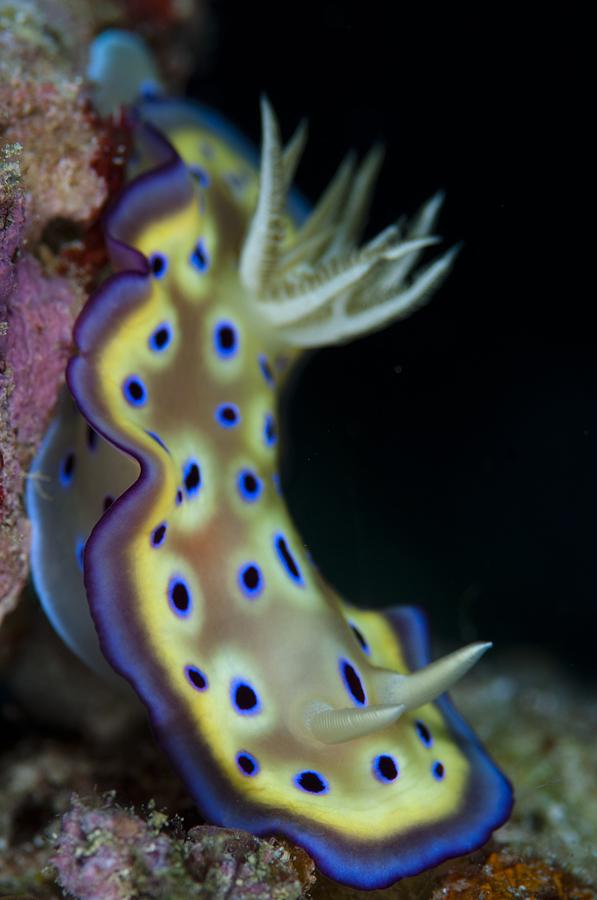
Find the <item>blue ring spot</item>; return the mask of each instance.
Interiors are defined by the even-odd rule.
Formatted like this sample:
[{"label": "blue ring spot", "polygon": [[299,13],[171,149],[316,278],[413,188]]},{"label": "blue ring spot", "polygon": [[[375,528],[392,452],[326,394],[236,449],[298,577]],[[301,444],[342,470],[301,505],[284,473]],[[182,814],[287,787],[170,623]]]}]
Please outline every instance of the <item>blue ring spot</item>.
[{"label": "blue ring spot", "polygon": [[75,552],[78,565],[82,572],[84,568],[84,552],[86,541],[83,539],[79,539],[76,544],[76,548]]},{"label": "blue ring spot", "polygon": [[439,781],[443,780],[445,776],[445,768],[443,764],[439,761],[434,761],[432,768],[432,773],[434,778]]},{"label": "blue ring spot", "polygon": [[236,404],[229,402],[218,404],[215,413],[215,421],[223,428],[228,429],[236,427],[240,421],[240,412],[238,406]]},{"label": "blue ring spot", "polygon": [[67,453],[60,466],[59,477],[60,484],[65,487],[71,483],[73,479],[76,466],[76,458],[74,452]]},{"label": "blue ring spot", "polygon": [[124,382],[122,386],[123,395],[130,405],[140,407],[146,404],[147,398],[147,391],[143,382],[137,375],[130,375]]},{"label": "blue ring spot", "polygon": [[167,522],[163,522],[155,528],[152,532],[151,537],[151,545],[156,548],[162,545],[165,539],[167,530]]},{"label": "blue ring spot", "polygon": [[155,432],[150,430],[146,430],[146,434],[149,436],[168,453],[170,453],[169,449],[159,435]]},{"label": "blue ring spot", "polygon": [[164,352],[171,343],[173,334],[171,325],[167,322],[163,322],[156,327],[148,339],[148,343],[151,350],[155,352]]},{"label": "blue ring spot", "polygon": [[208,687],[208,679],[204,672],[194,665],[185,665],[184,670],[185,676],[190,685],[197,691],[205,691]]},{"label": "blue ring spot", "polygon": [[197,461],[191,458],[183,465],[183,482],[188,497],[193,498],[198,494],[202,486],[201,470]]},{"label": "blue ring spot", "polygon": [[189,615],[192,609],[192,598],[190,589],[185,579],[180,575],[175,575],[170,578],[168,589],[168,599],[170,607],[177,616],[185,618]]},{"label": "blue ring spot", "polygon": [[340,672],[345,688],[357,706],[367,706],[367,695],[360,676],[356,669],[348,660],[341,658],[339,661],[339,666]]},{"label": "blue ring spot", "polygon": [[273,386],[274,382],[274,378],[272,370],[266,356],[262,352],[258,358],[259,367],[264,379],[269,386]]},{"label": "blue ring spot", "polygon": [[237,328],[230,320],[221,320],[215,325],[213,338],[215,350],[218,356],[224,359],[228,359],[234,357],[238,351],[239,343],[239,337]]},{"label": "blue ring spot", "polygon": [[163,278],[167,271],[168,267],[168,259],[164,254],[157,252],[150,255],[149,260],[148,260],[150,269],[153,276],[157,279]]},{"label": "blue ring spot", "polygon": [[307,770],[297,774],[294,778],[294,784],[298,789],[307,793],[316,794],[327,794],[329,791],[329,783],[322,774],[312,770]]},{"label": "blue ring spot", "polygon": [[262,494],[263,486],[263,482],[254,472],[249,469],[244,469],[239,472],[237,480],[237,486],[240,494],[243,500],[250,503],[257,501]]},{"label": "blue ring spot", "polygon": [[277,440],[277,434],[274,417],[271,413],[267,413],[265,419],[263,433],[265,444],[269,447],[274,446]]},{"label": "blue ring spot", "polygon": [[364,636],[359,628],[355,625],[356,624],[349,619],[348,623],[351,629],[361,648],[366,655],[370,655],[371,650]]},{"label": "blue ring spot", "polygon": [[239,569],[238,578],[239,585],[244,595],[250,599],[254,599],[260,595],[264,586],[264,579],[260,567],[254,562],[248,562]]},{"label": "blue ring spot", "polygon": [[230,694],[233,707],[238,714],[246,716],[252,716],[261,712],[261,704],[258,695],[250,683],[241,679],[233,679],[231,683]]},{"label": "blue ring spot", "polygon": [[291,580],[297,585],[304,586],[304,579],[297,563],[290,551],[285,536],[281,533],[277,533],[274,537],[274,546],[280,561],[283,567]]},{"label": "blue ring spot", "polygon": [[398,764],[393,756],[386,754],[380,754],[374,758],[372,765],[372,772],[376,779],[385,784],[391,783],[399,777],[400,771]]},{"label": "blue ring spot", "polygon": [[196,178],[199,184],[203,188],[207,188],[210,184],[210,177],[207,171],[202,167],[196,164],[189,164],[188,168],[191,175]]},{"label": "blue ring spot", "polygon": [[432,746],[433,742],[432,736],[426,724],[420,720],[415,720],[415,726],[416,730],[419,737],[424,746],[428,748]]},{"label": "blue ring spot", "polygon": [[250,777],[256,776],[260,770],[260,766],[258,761],[255,756],[244,750],[243,750],[236,754],[236,762],[243,775]]},{"label": "blue ring spot", "polygon": [[190,263],[202,274],[208,270],[210,263],[210,258],[205,243],[204,239],[199,239],[196,244],[194,249],[190,257]]}]

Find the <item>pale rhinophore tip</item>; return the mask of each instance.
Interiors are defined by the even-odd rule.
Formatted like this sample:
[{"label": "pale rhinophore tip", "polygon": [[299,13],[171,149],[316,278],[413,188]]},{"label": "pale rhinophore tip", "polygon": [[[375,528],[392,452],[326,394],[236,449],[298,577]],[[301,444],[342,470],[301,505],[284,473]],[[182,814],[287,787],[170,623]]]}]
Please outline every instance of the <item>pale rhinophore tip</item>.
[{"label": "pale rhinophore tip", "polygon": [[330,708],[321,710],[307,717],[306,722],[307,728],[318,741],[327,744],[341,743],[376,732],[396,722],[405,710],[404,705],[383,705],[379,706],[371,706],[362,709],[352,708],[345,708],[337,710]]},{"label": "pale rhinophore tip", "polygon": [[420,670],[408,675],[404,675],[380,669],[375,675],[378,701],[382,703],[403,704],[406,710],[415,709],[438,698],[460,680],[492,645],[490,642],[478,642],[466,646],[432,663]]},{"label": "pale rhinophore tip", "polygon": [[265,96],[261,101],[263,139],[258,194],[255,210],[242,247],[239,267],[240,279],[258,316],[279,334],[281,340],[295,347],[318,346],[346,341],[378,329],[414,311],[427,300],[449,271],[456,253],[451,249],[412,276],[423,250],[439,240],[430,234],[444,198],[440,191],[424,204],[402,236],[402,228],[393,225],[363,246],[359,245],[384,150],[376,145],[357,168],[349,155],[301,228],[289,236],[285,232],[285,212],[288,191],[306,141],[306,126],[302,123],[285,149],[281,147],[278,124]]},{"label": "pale rhinophore tip", "polygon": [[144,95],[161,93],[163,88],[152,54],[145,43],[138,35],[119,29],[108,29],[95,38],[90,47],[87,75],[93,86],[93,95],[94,103],[100,114],[105,116],[117,112],[121,106],[129,106],[140,100]]}]

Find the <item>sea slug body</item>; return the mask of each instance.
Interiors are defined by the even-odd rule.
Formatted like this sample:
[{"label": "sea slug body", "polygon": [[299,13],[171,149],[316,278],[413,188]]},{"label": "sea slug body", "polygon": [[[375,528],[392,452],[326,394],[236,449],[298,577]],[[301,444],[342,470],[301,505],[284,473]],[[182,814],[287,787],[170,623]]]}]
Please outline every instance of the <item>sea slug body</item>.
[{"label": "sea slug body", "polygon": [[116,672],[130,683],[148,708],[154,728],[196,800],[211,821],[261,834],[280,833],[302,845],[332,878],[363,888],[382,886],[479,846],[510,813],[512,788],[444,694],[489,646],[477,643],[430,664],[423,613],[409,606],[382,613],[365,611],[346,604],[313,568],[276,488],[278,457],[277,399],[281,385],[303,349],[349,340],[393,322],[424,301],[450,268],[452,250],[416,270],[440,207],[439,196],[427,202],[404,236],[394,225],[363,246],[358,244],[380,155],[375,149],[358,168],[349,156],[316,206],[306,216],[288,193],[306,136],[302,126],[284,149],[269,102],[262,100],[263,146],[258,169],[239,138],[203,109],[152,98],[138,108],[138,170],[106,219],[106,241],[114,273],[89,300],[75,326],[76,355],[68,367],[68,383],[78,409],[66,398],[38,456],[34,469],[48,478],[41,493],[31,479],[27,503],[34,527],[33,568],[38,592],[53,623],[71,647],[99,670]]}]

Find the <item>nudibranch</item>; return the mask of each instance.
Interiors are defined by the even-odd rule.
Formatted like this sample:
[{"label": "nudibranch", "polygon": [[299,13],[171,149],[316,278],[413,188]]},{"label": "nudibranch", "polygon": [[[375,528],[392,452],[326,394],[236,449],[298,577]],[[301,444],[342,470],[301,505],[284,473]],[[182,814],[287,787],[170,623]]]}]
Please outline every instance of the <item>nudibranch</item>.
[{"label": "nudibranch", "polygon": [[451,250],[411,276],[430,237],[441,199],[429,200],[405,232],[395,225],[360,247],[359,242],[380,154],[376,148],[359,166],[348,156],[315,208],[305,216],[288,194],[306,136],[302,126],[283,149],[276,120],[267,100],[262,101],[263,144],[258,167],[232,132],[201,110],[155,99],[142,103],[138,112],[139,170],[106,218],[106,243],[114,272],[86,304],[75,326],[76,353],[66,375],[74,401],[65,400],[38,456],[27,494],[33,529],[33,573],[39,595],[55,627],[73,649],[97,669],[114,672],[129,682],[147,707],[154,729],[204,813],[214,823],[288,837],[306,849],[325,873],[342,882],[371,890],[476,848],[509,816],[512,788],[447,698],[445,691],[479,659],[488,644],[473,644],[431,663],[423,612],[407,605],[385,612],[364,611],[343,601],[316,571],[287,513],[279,490],[277,404],[280,387],[303,350],[357,338],[411,312],[441,280],[451,264]]}]

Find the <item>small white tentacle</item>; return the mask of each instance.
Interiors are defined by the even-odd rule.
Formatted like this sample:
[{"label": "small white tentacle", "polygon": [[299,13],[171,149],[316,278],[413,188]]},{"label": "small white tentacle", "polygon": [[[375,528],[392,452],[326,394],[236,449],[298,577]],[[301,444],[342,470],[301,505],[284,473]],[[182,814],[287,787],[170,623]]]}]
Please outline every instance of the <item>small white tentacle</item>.
[{"label": "small white tentacle", "polygon": [[403,705],[406,710],[411,710],[433,701],[459,681],[466,673],[484,654],[493,645],[489,642],[478,642],[466,646],[431,663],[418,671],[406,675],[378,669],[374,677],[379,703]]},{"label": "small white tentacle", "polygon": [[403,705],[390,704],[363,708],[324,709],[307,716],[305,723],[308,729],[317,740],[326,744],[334,744],[346,742],[373,733],[389,726],[397,721],[405,710]]}]

